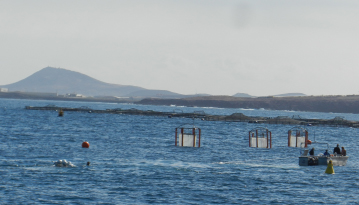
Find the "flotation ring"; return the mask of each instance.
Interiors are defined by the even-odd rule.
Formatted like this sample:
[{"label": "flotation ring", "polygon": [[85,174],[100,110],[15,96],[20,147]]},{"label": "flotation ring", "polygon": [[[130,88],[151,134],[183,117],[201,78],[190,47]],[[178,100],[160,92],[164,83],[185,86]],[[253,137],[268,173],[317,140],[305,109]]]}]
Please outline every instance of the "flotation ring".
[{"label": "flotation ring", "polygon": [[312,144],[312,141],[311,140],[307,140],[307,144]]}]

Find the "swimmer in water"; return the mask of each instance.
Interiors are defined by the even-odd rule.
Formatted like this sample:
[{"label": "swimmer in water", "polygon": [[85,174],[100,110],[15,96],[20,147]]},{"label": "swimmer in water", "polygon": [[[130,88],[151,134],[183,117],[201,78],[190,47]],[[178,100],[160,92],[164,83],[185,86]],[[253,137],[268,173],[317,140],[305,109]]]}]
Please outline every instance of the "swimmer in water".
[{"label": "swimmer in water", "polygon": [[90,166],[90,162],[87,162],[87,166]]}]

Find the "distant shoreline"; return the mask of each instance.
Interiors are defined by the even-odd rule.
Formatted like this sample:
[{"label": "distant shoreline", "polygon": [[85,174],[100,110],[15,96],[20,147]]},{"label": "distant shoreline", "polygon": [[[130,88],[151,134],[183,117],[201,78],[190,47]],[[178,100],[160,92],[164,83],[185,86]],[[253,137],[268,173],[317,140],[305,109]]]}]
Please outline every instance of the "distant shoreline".
[{"label": "distant shoreline", "polygon": [[169,106],[172,105],[192,107],[207,107],[230,108],[262,109],[261,108],[269,110],[285,110],[298,111],[319,112],[348,113],[359,114],[359,95],[354,95],[350,96],[313,96],[291,97],[271,97],[249,98],[242,98],[227,96],[216,96],[198,97],[178,99],[144,99],[136,104],[155,105],[165,105]]},{"label": "distant shoreline", "polygon": [[104,98],[98,97],[71,97],[53,96],[39,95],[29,94],[25,92],[0,92],[0,98],[17,99],[41,100],[65,101],[72,101],[93,102],[98,102],[119,103],[132,103],[137,102],[142,99],[130,98],[110,98],[102,97]]},{"label": "distant shoreline", "polygon": [[269,110],[287,110],[298,111],[319,112],[348,113],[359,114],[359,95],[341,96],[312,96],[290,97],[270,97],[246,98],[227,96],[213,96],[195,97],[176,99],[150,98],[141,99],[137,98],[131,98],[89,97],[73,97],[51,96],[45,96],[29,94],[22,92],[0,92],[0,98],[22,99],[43,100],[66,101],[98,102],[115,103],[132,103],[142,105],[155,105],[172,106],[170,105],[193,107],[207,107],[230,108],[260,109],[263,108]]}]

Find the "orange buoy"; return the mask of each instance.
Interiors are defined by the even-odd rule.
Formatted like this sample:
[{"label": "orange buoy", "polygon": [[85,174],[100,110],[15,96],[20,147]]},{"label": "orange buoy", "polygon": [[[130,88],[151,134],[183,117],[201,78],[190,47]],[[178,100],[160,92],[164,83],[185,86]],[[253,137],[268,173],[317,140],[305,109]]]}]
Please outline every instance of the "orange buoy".
[{"label": "orange buoy", "polygon": [[312,141],[311,140],[307,140],[307,144],[312,144]]},{"label": "orange buoy", "polygon": [[82,148],[89,148],[90,144],[89,143],[85,141],[85,142],[82,143]]}]

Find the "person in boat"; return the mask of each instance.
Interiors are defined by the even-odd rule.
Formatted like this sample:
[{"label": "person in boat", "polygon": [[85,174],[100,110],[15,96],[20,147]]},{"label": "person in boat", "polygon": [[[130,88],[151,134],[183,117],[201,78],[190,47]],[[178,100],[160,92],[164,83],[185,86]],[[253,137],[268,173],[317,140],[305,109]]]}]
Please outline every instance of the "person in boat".
[{"label": "person in boat", "polygon": [[324,156],[330,156],[329,152],[328,151],[327,149],[324,153]]},{"label": "person in boat", "polygon": [[344,147],[343,146],[341,152],[342,156],[346,156],[346,151]]},{"label": "person in boat", "polygon": [[310,155],[313,156],[314,156],[314,146],[309,152]]},{"label": "person in boat", "polygon": [[341,155],[339,144],[336,145],[338,146],[334,148],[333,153],[334,155],[335,153],[339,155],[340,153]]}]

